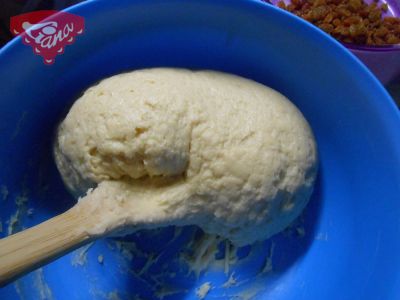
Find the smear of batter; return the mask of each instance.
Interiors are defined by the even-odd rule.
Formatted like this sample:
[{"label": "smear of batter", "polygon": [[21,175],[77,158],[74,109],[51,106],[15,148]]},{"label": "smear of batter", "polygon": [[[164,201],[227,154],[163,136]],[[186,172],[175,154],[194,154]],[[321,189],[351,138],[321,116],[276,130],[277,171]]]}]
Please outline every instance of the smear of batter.
[{"label": "smear of batter", "polygon": [[47,284],[44,277],[43,270],[44,269],[40,268],[34,271],[34,285],[39,293],[39,300],[54,300],[51,290]]},{"label": "smear of batter", "polygon": [[71,262],[72,265],[75,266],[84,266],[87,262],[87,255],[90,248],[92,247],[93,243],[90,243],[78,249],[73,252],[73,256]]},{"label": "smear of batter", "polygon": [[227,281],[222,285],[222,287],[227,288],[229,288],[236,285],[237,283],[237,281],[234,276],[234,272],[232,272],[229,277]]},{"label": "smear of batter", "polygon": [[28,209],[27,206],[28,198],[25,193],[21,195],[17,196],[15,200],[16,207],[16,211],[15,212],[10,218],[8,222],[8,227],[7,231],[8,235],[14,234],[15,233],[23,229],[22,226],[22,218],[27,215],[26,214]]},{"label": "smear of batter", "polygon": [[203,284],[196,290],[196,295],[200,300],[204,299],[209,292],[211,290],[212,286],[210,282],[207,282]]},{"label": "smear of batter", "polygon": [[3,201],[7,200],[9,193],[7,186],[3,185],[1,185],[0,188],[0,196]]}]

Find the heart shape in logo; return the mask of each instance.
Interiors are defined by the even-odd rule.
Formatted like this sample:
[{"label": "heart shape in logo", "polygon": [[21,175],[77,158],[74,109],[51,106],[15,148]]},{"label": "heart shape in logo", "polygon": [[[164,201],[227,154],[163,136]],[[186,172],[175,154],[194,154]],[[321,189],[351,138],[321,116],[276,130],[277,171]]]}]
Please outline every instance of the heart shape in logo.
[{"label": "heart shape in logo", "polygon": [[64,53],[65,47],[71,44],[75,41],[76,36],[82,34],[84,30],[84,18],[76,15],[65,12],[60,12],[52,10],[46,10],[27,13],[12,17],[10,21],[10,28],[13,35],[20,35],[23,43],[33,48],[34,53],[43,57],[43,60],[46,65],[50,65],[54,63],[57,55]]}]

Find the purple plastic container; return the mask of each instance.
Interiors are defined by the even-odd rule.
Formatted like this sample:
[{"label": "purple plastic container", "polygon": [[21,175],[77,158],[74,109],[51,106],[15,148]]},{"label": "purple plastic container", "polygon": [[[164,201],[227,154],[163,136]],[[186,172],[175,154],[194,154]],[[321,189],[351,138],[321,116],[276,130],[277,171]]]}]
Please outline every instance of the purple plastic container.
[{"label": "purple plastic container", "polygon": [[[364,46],[348,44],[344,45],[349,49],[370,69],[383,84],[386,84],[397,79],[400,79],[400,44],[391,46]],[[380,4],[385,3],[388,5],[388,12],[383,16],[389,16],[400,17],[400,1],[396,0],[388,0],[386,1],[379,1]],[[371,3],[375,0],[363,0],[367,3]]]},{"label": "purple plastic container", "polygon": [[[400,80],[400,44],[385,46],[367,46],[343,43],[346,47],[366,65],[384,85],[396,80]],[[385,16],[400,17],[400,0],[381,0],[376,3],[381,4],[386,3],[388,6],[388,12],[383,15]],[[281,0],[271,0],[265,2],[269,2],[275,6]],[[363,0],[369,4],[377,1],[371,0]],[[285,4],[289,4],[291,0],[284,0]]]},{"label": "purple plastic container", "polygon": [[353,45],[344,45],[355,55],[367,66],[384,85],[396,80],[400,80],[400,45],[377,47],[373,47]]}]

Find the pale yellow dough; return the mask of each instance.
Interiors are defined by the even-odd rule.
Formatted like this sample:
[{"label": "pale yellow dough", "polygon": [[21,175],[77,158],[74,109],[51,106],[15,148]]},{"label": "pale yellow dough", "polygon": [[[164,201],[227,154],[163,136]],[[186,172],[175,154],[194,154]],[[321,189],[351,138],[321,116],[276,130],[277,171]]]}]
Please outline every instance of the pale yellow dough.
[{"label": "pale yellow dough", "polygon": [[82,192],[99,185],[81,200],[78,206],[98,216],[98,220],[91,230],[90,234],[101,234],[105,231],[127,231],[171,225],[197,225],[209,233],[216,233],[238,245],[242,245],[265,239],[287,227],[303,210],[311,194],[317,168],[316,145],[310,128],[302,115],[290,101],[276,91],[253,81],[233,75],[211,71],[192,71],[181,69],[156,68],[140,70],[111,77],[88,89],[74,104],[59,129],[57,140],[56,162],[66,183],[72,190]]}]

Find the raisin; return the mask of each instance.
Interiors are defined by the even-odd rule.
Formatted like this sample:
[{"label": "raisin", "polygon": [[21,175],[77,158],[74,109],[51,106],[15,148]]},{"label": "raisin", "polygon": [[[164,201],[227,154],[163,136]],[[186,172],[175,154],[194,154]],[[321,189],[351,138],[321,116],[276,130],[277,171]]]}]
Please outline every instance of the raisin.
[{"label": "raisin", "polygon": [[382,17],[389,10],[387,4],[383,4],[379,5],[379,0],[374,0],[370,5],[361,0],[292,0],[291,4],[287,5],[282,1],[277,2],[277,6],[289,11],[306,20],[312,23],[342,42],[359,44],[374,45],[400,44],[400,18],[392,17]]}]

